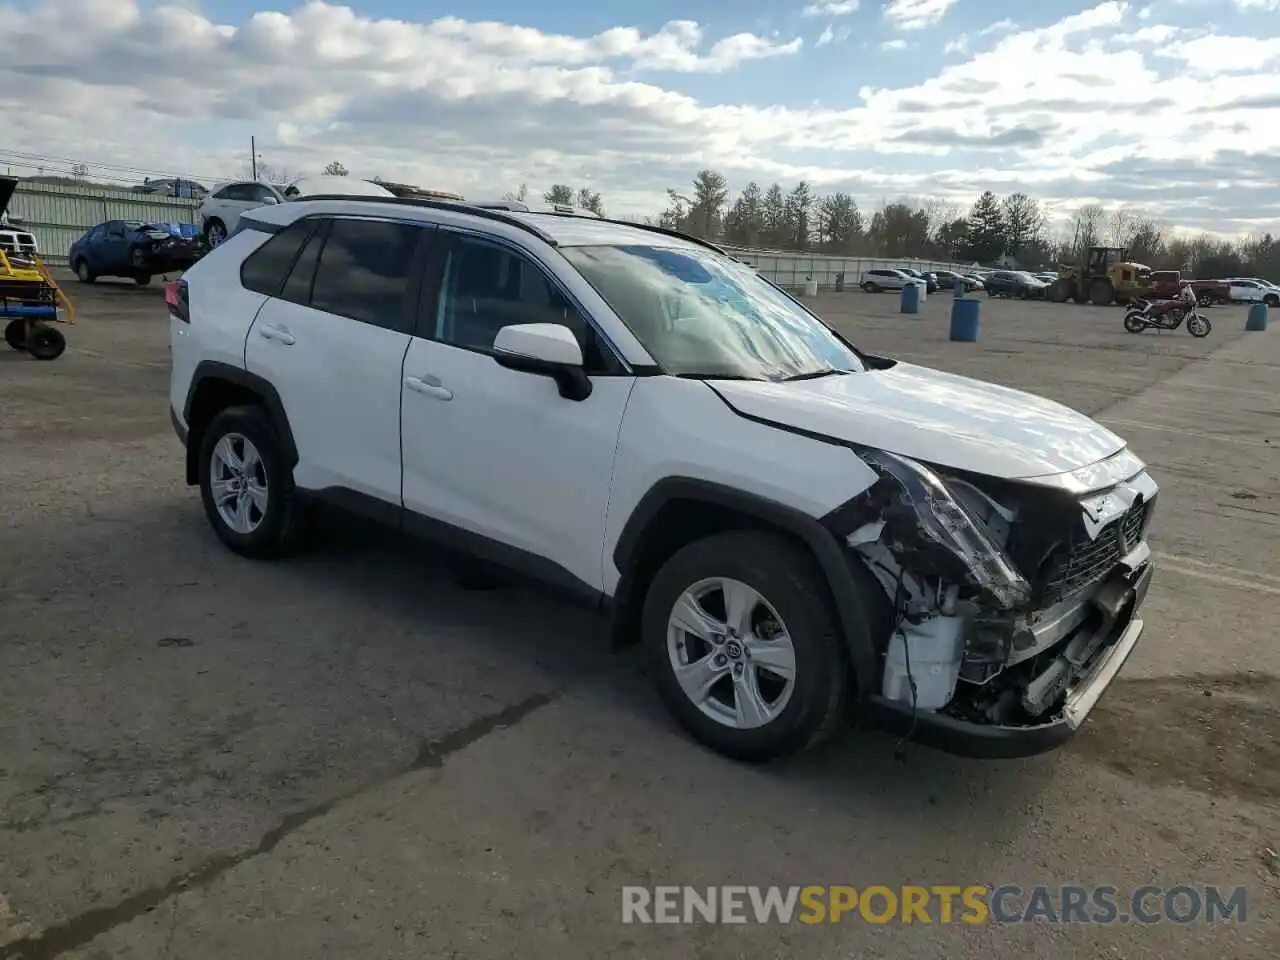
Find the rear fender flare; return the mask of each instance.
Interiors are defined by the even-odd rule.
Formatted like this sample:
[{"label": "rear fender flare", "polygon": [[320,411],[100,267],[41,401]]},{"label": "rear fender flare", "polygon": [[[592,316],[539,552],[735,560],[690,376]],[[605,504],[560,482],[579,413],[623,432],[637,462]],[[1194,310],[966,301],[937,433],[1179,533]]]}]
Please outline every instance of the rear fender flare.
[{"label": "rear fender flare", "polygon": [[281,441],[283,454],[290,468],[295,467],[299,459],[296,444],[284,406],[276,389],[269,381],[244,369],[223,362],[206,360],[199,363],[194,372],[184,405],[183,420],[190,434],[187,446],[187,481],[194,484],[197,475],[200,432],[194,429],[191,420],[195,403],[203,385],[214,381],[232,384],[250,392],[260,399]]}]

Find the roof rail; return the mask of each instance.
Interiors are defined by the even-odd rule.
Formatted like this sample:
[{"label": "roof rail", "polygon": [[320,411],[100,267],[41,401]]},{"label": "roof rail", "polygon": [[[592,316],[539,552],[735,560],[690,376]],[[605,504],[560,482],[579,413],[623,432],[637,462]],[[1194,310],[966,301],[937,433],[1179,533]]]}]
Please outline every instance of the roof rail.
[{"label": "roof rail", "polygon": [[684,240],[704,247],[725,256],[731,256],[725,250],[712,242],[680,231],[650,224],[637,223],[609,218],[600,218],[605,222],[632,227]]},{"label": "roof rail", "polygon": [[340,201],[395,205],[459,212],[503,223],[528,232],[549,245],[556,246],[557,240],[527,221],[501,210],[468,205],[465,201],[441,200],[414,198],[351,195],[347,194],[318,194],[294,198],[289,202],[296,203],[315,201]]}]

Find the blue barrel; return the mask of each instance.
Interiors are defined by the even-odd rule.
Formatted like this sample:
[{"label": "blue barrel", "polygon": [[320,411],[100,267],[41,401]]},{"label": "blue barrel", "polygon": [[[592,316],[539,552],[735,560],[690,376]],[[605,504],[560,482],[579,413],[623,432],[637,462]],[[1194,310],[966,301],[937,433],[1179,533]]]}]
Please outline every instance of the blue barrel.
[{"label": "blue barrel", "polygon": [[919,313],[920,305],[920,293],[919,286],[914,283],[908,283],[903,287],[901,297],[901,312],[905,314],[915,314]]},{"label": "blue barrel", "polygon": [[1246,331],[1262,332],[1267,329],[1269,314],[1269,309],[1267,304],[1263,303],[1255,303],[1249,309],[1246,325]]},{"label": "blue barrel", "polygon": [[977,299],[959,298],[954,300],[951,313],[950,334],[950,340],[960,342],[974,342],[978,341],[979,327],[980,301]]}]

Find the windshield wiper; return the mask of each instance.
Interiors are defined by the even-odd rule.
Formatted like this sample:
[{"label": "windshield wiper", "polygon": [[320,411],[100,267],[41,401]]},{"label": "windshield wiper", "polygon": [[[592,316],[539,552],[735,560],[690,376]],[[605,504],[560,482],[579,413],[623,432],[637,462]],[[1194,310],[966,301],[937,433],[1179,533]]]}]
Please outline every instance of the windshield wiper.
[{"label": "windshield wiper", "polygon": [[833,375],[842,375],[850,373],[851,371],[835,368],[826,368],[818,370],[796,374],[781,378],[781,382],[789,382],[805,380],[817,379]]}]

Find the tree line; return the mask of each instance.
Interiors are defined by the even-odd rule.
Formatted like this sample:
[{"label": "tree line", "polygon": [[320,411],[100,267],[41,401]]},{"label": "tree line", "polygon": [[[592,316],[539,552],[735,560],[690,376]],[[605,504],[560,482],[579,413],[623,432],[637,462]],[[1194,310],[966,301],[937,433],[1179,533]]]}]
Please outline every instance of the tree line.
[{"label": "tree line", "polygon": [[[987,190],[967,209],[940,200],[901,198],[867,211],[846,191],[820,195],[804,180],[788,189],[775,182],[764,188],[753,180],[733,200],[726,176],[706,168],[695,175],[688,190],[669,189],[667,207],[646,222],[730,245],[846,256],[932,259],[992,266],[1007,263],[1031,270],[1081,262],[1090,246],[1127,247],[1130,259],[1158,269],[1179,269],[1200,277],[1257,276],[1280,282],[1280,242],[1269,233],[1232,242],[1204,233],[1192,236],[1173,233],[1167,225],[1136,208],[1087,204],[1078,208],[1067,226],[1051,230],[1044,208],[1037,200],[1020,191],[1001,197]],[[540,195],[545,203],[576,206],[605,216],[602,194],[588,188],[556,183]],[[526,183],[504,197],[525,202],[531,194]],[[324,173],[347,175],[346,167],[334,160]]]}]

